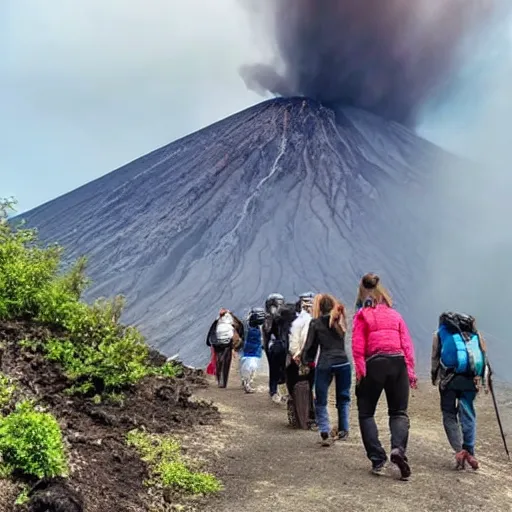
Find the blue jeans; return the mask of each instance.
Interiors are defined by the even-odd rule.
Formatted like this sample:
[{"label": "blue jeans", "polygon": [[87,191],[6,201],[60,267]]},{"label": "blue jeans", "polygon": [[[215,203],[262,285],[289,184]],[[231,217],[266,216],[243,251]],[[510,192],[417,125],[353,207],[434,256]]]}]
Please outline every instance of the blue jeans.
[{"label": "blue jeans", "polygon": [[346,363],[339,365],[335,365],[325,368],[318,367],[316,370],[315,383],[315,404],[317,424],[321,433],[328,433],[331,431],[327,406],[329,388],[334,376],[336,391],[336,405],[338,412],[338,427],[339,431],[349,431],[350,392],[351,384],[351,367],[350,363]]},{"label": "blue jeans", "polygon": [[441,406],[445,431],[449,442],[456,453],[463,449],[467,450],[470,454],[474,455],[474,451],[476,434],[476,415],[474,405],[474,401],[476,397],[476,391],[464,391],[460,390],[446,389],[441,392]]}]

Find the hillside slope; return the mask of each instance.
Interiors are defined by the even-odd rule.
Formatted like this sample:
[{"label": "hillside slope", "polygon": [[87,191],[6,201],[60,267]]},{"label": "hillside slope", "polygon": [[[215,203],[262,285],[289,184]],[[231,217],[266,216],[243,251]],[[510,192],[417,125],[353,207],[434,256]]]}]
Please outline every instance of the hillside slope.
[{"label": "hillside slope", "polygon": [[[208,356],[203,347],[206,329],[221,305],[241,313],[250,306],[261,304],[268,293],[278,291],[291,297],[306,289],[333,291],[352,304],[360,274],[370,270],[380,272],[419,340],[429,339],[433,320],[417,314],[416,286],[420,286],[431,237],[429,189],[439,161],[449,156],[403,127],[349,107],[335,113],[308,99],[274,99],[246,110],[147,155],[99,179],[23,215],[29,225],[38,227],[41,237],[65,245],[68,259],[87,253],[93,285],[87,296],[91,298],[120,292],[129,296],[124,321],[137,324],[151,343],[169,355],[177,353],[188,364],[204,364]],[[429,342],[419,345],[419,356],[426,360]]]}]

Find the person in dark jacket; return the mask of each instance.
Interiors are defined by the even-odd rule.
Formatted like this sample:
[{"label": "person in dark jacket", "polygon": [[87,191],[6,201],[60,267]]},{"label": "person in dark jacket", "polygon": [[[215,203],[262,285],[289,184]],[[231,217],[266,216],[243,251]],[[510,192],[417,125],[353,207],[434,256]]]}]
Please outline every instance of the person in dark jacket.
[{"label": "person in dark jacket", "polygon": [[221,309],[217,318],[212,324],[209,330],[206,341],[207,346],[213,347],[215,352],[216,368],[216,376],[219,388],[226,388],[228,381],[232,358],[232,353],[234,346],[238,345],[240,340],[244,340],[244,328],[242,322],[233,314],[228,309]]},{"label": "person in dark jacket", "polygon": [[315,400],[316,418],[322,441],[322,446],[329,446],[331,430],[327,406],[328,392],[333,379],[335,379],[336,393],[336,405],[338,412],[338,438],[342,440],[347,439],[349,434],[349,420],[351,377],[351,366],[345,350],[345,335],[346,331],[345,310],[344,306],[332,296],[328,294],[315,295],[313,306],[313,319],[310,323],[306,342],[303,354],[303,362],[310,365],[316,363],[315,392]]}]

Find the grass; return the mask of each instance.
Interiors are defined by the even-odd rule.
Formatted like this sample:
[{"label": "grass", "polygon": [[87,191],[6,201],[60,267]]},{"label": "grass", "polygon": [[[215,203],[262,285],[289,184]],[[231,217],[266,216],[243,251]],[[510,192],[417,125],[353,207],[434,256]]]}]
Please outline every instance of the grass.
[{"label": "grass", "polygon": [[150,473],[149,485],[165,488],[171,488],[195,495],[205,495],[215,493],[222,489],[222,485],[216,477],[208,473],[195,471],[186,462],[182,456],[180,443],[171,436],[151,434],[138,430],[128,432],[127,439],[128,445],[136,448],[140,455],[142,460],[147,463]]}]

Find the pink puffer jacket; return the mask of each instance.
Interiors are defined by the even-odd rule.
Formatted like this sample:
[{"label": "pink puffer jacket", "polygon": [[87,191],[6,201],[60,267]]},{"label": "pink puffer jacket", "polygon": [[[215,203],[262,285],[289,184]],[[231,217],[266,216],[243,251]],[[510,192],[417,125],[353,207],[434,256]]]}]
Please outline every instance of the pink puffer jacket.
[{"label": "pink puffer jacket", "polygon": [[352,350],[357,379],[366,376],[366,361],[369,357],[379,354],[404,354],[410,382],[416,382],[415,368],[414,347],[407,327],[401,315],[395,310],[384,304],[380,304],[375,307],[362,308],[354,317],[352,340]]}]

